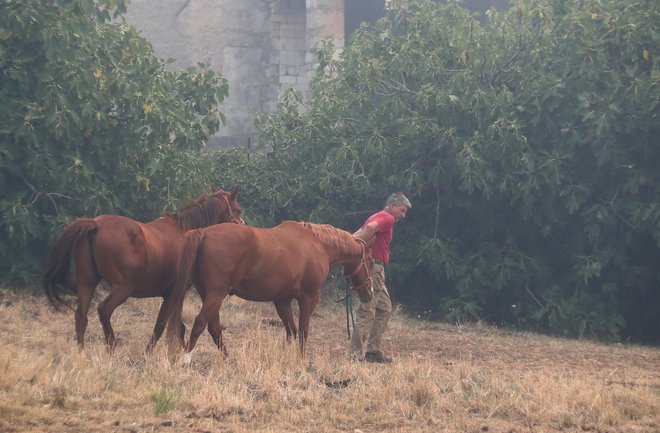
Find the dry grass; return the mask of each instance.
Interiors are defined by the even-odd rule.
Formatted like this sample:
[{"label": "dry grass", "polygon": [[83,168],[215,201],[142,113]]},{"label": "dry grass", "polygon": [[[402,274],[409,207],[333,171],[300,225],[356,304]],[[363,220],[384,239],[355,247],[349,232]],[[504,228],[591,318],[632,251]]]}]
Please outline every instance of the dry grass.
[{"label": "dry grass", "polygon": [[[313,316],[308,358],[299,360],[295,344],[286,344],[272,304],[250,303],[231,297],[220,312],[230,357],[223,360],[207,333],[202,336],[189,364],[169,361],[162,341],[150,358],[142,356],[160,300],[130,300],[116,311],[112,322],[121,343],[111,357],[102,346],[102,331],[95,314],[90,314],[86,351],[80,354],[75,346],[72,315],[54,313],[42,299],[2,291],[0,297],[0,432],[402,432],[625,432],[648,433],[660,431],[660,349],[634,346],[608,345],[557,339],[525,333],[509,333],[487,326],[432,324],[411,320],[398,311],[387,334],[386,349],[396,358],[392,365],[375,365],[348,361],[344,308],[326,300]],[[200,303],[195,295],[189,297],[183,315],[189,325]]]}]

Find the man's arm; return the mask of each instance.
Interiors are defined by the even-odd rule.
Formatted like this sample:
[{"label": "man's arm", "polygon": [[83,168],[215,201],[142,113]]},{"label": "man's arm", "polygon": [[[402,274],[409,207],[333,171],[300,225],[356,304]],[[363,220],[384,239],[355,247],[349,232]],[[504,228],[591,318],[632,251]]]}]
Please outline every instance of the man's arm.
[{"label": "man's arm", "polygon": [[376,221],[372,221],[361,228],[354,233],[353,236],[366,242],[367,243],[374,238],[378,231],[379,227],[379,223]]}]

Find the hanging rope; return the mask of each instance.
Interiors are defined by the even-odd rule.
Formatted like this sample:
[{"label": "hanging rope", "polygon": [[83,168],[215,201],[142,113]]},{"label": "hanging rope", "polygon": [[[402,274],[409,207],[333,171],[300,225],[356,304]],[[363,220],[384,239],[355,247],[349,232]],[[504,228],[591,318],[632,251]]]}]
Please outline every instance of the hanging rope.
[{"label": "hanging rope", "polygon": [[[352,324],[353,329],[355,329],[355,322],[353,309],[352,304],[352,294],[351,289],[347,287],[346,301],[347,317],[347,331],[348,339],[351,340],[351,333],[350,329]],[[349,324],[349,314],[351,319]]]},{"label": "hanging rope", "polygon": [[[355,322],[352,304],[352,292],[347,282],[346,281],[344,288],[344,294],[338,298],[333,299],[334,302],[339,303],[345,301],[346,313],[346,326],[348,338],[349,340],[351,337],[351,325],[355,330]],[[337,291],[335,288],[335,295]]]}]

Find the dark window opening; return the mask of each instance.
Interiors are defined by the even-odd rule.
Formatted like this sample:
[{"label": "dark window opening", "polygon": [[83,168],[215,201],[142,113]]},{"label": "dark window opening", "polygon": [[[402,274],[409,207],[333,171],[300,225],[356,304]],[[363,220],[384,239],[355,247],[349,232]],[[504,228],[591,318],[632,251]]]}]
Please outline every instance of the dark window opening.
[{"label": "dark window opening", "polygon": [[373,24],[381,18],[385,16],[385,0],[345,0],[344,8],[345,36],[345,40],[347,44],[350,43],[350,37],[359,27],[362,22]]}]

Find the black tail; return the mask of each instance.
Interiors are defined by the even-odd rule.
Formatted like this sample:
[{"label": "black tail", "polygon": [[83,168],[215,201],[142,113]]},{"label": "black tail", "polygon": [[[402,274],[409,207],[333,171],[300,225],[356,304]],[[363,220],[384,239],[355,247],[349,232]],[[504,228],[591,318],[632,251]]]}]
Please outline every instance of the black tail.
[{"label": "black tail", "polygon": [[55,243],[50,253],[45,273],[42,278],[41,282],[49,301],[57,310],[61,310],[63,307],[72,308],[63,297],[64,294],[75,294],[75,285],[70,276],[70,265],[74,250],[76,244],[83,238],[92,239],[87,236],[93,233],[97,230],[97,225],[92,219],[86,218],[79,218],[68,225]]}]

